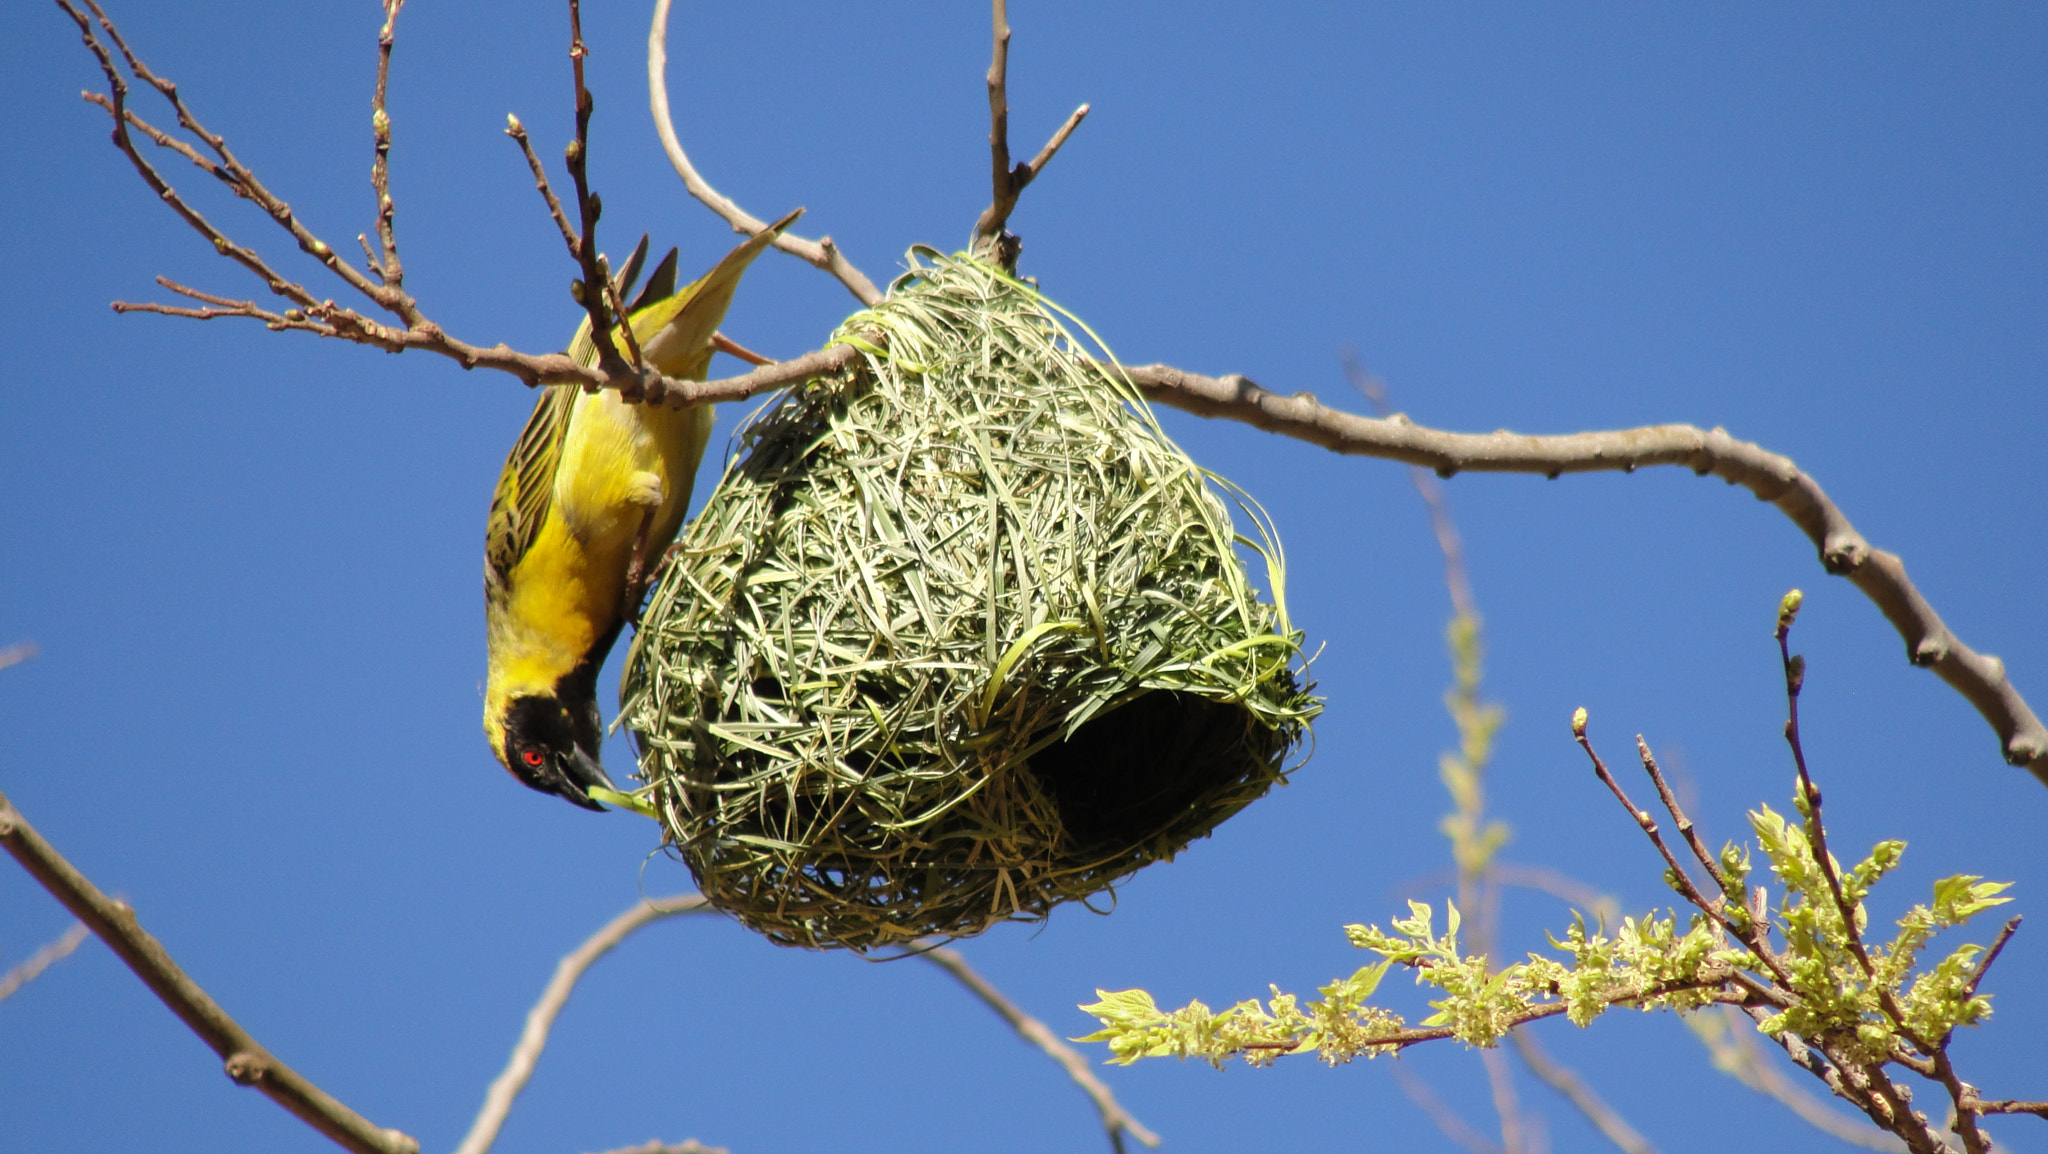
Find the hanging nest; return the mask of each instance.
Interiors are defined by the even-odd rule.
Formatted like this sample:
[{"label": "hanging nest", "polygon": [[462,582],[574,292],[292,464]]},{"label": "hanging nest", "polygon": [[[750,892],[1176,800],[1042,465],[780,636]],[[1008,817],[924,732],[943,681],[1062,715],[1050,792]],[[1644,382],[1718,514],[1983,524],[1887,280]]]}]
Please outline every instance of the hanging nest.
[{"label": "hanging nest", "polygon": [[[1005,919],[1036,920],[1177,852],[1282,781],[1319,705],[1296,670],[1301,640],[1285,617],[1280,547],[1256,505],[1173,446],[1112,361],[1084,356],[1045,298],[988,264],[921,249],[883,303],[850,318],[833,338],[864,353],[843,375],[818,379],[770,404],[743,432],[741,450],[672,556],[627,657],[621,714],[639,739],[643,802],[652,808],[709,900],[780,944],[865,950],[930,935],[967,936]],[[1263,603],[1247,579],[1237,546],[1264,558],[1274,602]],[[1240,539],[1213,483],[1257,521],[1262,541]]]}]

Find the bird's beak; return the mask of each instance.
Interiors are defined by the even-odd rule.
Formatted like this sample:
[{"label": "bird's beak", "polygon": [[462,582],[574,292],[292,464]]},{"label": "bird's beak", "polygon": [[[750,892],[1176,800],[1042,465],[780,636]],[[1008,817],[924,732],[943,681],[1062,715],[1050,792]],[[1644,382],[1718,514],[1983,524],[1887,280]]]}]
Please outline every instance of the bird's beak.
[{"label": "bird's beak", "polygon": [[571,756],[560,765],[562,776],[560,795],[575,804],[599,812],[605,812],[605,807],[588,796],[587,791],[590,787],[598,787],[616,792],[616,788],[597,759],[579,745],[572,747]]}]

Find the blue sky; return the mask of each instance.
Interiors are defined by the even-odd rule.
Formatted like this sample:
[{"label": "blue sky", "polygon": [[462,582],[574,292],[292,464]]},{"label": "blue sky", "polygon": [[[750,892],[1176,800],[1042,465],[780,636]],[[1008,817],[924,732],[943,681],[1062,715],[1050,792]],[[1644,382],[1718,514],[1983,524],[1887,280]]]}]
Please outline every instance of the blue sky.
[{"label": "blue sky", "polygon": [[[1337,370],[1349,346],[1422,424],[1546,433],[1672,421],[1725,426],[1810,470],[1874,544],[1895,551],[1954,629],[2048,707],[2043,501],[2048,485],[2048,17],[2036,6],[1178,4],[1015,4],[1012,139],[1027,154],[1082,100],[1095,111],[1015,215],[1028,273],[1132,362],[1161,361],[1363,409]],[[365,1114],[443,1152],[457,1142],[557,958],[637,897],[689,887],[638,817],[589,815],[515,786],[480,736],[481,537],[492,481],[532,402],[513,379],[238,324],[113,315],[108,300],[158,298],[158,273],[235,297],[262,291],[152,200],[76,91],[102,81],[54,6],[0,9],[7,307],[0,314],[0,644],[33,638],[41,656],[0,673],[0,788],[101,887],[127,897],[185,967],[276,1053]],[[1638,731],[1684,769],[1709,841],[1741,835],[1744,810],[1790,797],[1771,613],[1786,588],[1806,588],[1807,743],[1842,853],[1896,836],[1911,846],[1873,912],[1888,920],[1953,872],[2019,881],[2013,909],[2041,922],[2048,788],[2000,761],[1990,733],[1771,507],[1681,470],[1559,479],[1461,476],[1448,484],[1489,631],[1488,695],[1508,710],[1490,786],[1512,861],[1562,870],[1643,909],[1670,904],[1653,854],[1584,769],[1567,718],[1581,704],[1615,760]],[[1168,412],[1168,431],[1271,510],[1288,548],[1292,613],[1322,649],[1316,755],[1290,785],[1121,889],[1113,916],[1070,910],[964,944],[974,964],[1064,1035],[1098,985],[1223,1004],[1355,969],[1340,925],[1395,916],[1408,896],[1441,901],[1446,603],[1436,549],[1403,469]],[[1101,1148],[1091,1111],[1059,1073],[930,967],[780,950],[727,923],[696,919],[654,927],[591,972],[496,1149],[561,1152],[692,1136],[739,1151]],[[879,282],[912,242],[958,248],[986,199],[986,11],[974,5],[765,3],[677,11],[670,54],[679,132],[710,180],[765,218],[799,205]],[[553,157],[570,133],[561,5],[415,2],[402,19],[392,89],[394,187],[410,287],[439,322],[472,342],[558,349],[575,325],[568,260],[501,125],[515,111]],[[0,1005],[0,1099],[21,1150],[324,1150],[324,1139],[219,1074],[216,1061],[96,942]],[[368,226],[374,5],[115,3],[132,43],[337,248]],[[1264,1072],[1154,1062],[1105,1077],[1175,1150],[1451,1148],[1378,1063],[1331,1070],[1301,1059]],[[1616,1013],[1583,1032],[1550,1022],[1541,1035],[1666,1152],[1726,1147],[1829,1149],[1829,1141],[1720,1074],[1674,1018]],[[645,112],[640,5],[589,5],[595,171],[614,253],[644,230],[707,266],[732,240],[666,169]],[[2027,926],[1996,967],[1993,1023],[1956,1044],[1964,1074],[1993,1096],[2048,1095],[2048,928]],[[817,271],[770,255],[749,275],[726,331],[773,356],[815,348],[853,302]],[[59,934],[69,917],[19,871],[0,869],[0,967]],[[260,217],[176,166],[173,179],[234,235],[338,298]],[[1476,1125],[1492,1125],[1477,1059],[1442,1046],[1403,1059]],[[1558,1151],[1601,1147],[1570,1107],[1524,1073],[1517,1088]],[[1536,949],[1568,916],[1555,898],[1522,893],[1507,914],[1504,949]],[[1993,1126],[2011,1150],[2048,1150],[2040,1122]]]}]

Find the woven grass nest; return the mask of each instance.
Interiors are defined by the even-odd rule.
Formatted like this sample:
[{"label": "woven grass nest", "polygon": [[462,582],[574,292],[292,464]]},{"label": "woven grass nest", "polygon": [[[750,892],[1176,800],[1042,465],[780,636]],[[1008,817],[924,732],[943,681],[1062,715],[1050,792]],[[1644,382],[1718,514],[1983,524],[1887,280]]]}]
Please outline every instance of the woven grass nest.
[{"label": "woven grass nest", "polygon": [[[1148,863],[1170,857],[1282,781],[1320,703],[1302,682],[1300,636],[1286,620],[1279,544],[1256,505],[1173,446],[1111,360],[1084,356],[1054,305],[989,264],[919,248],[883,303],[849,318],[833,337],[864,353],[845,373],[808,382],[755,414],[718,488],[681,538],[628,653],[621,714],[638,739],[643,800],[712,902],[780,944],[865,949],[978,932],[1001,920],[1042,920],[1056,904],[1099,894]],[[1262,602],[1245,574],[1237,546],[1265,559],[1273,601]],[[1237,537],[1219,487],[1257,523],[1260,541]]]}]

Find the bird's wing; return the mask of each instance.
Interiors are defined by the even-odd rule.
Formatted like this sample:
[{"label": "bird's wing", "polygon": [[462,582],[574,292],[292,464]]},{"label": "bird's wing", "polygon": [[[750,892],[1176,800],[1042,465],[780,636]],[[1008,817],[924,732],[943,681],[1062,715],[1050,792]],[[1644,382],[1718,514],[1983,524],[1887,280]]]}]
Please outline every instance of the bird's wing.
[{"label": "bird's wing", "polygon": [[[701,377],[709,360],[711,335],[722,319],[745,268],[803,211],[798,209],[735,248],[705,276],[679,290],[675,289],[676,253],[672,250],[659,264],[629,311],[636,337],[645,341],[650,359],[663,371]],[[580,390],[572,385],[548,386],[507,460],[495,493],[487,528],[486,593],[500,598],[510,572],[533,543],[552,505],[556,475]],[[580,364],[595,365],[598,354],[586,315],[567,350]],[[620,286],[622,296],[644,259],[645,240],[626,263]]]},{"label": "bird's wing", "polygon": [[533,543],[550,507],[561,452],[580,391],[575,385],[547,386],[509,456],[495,491],[488,521],[486,557],[486,588],[495,597],[504,588],[509,573]]}]

